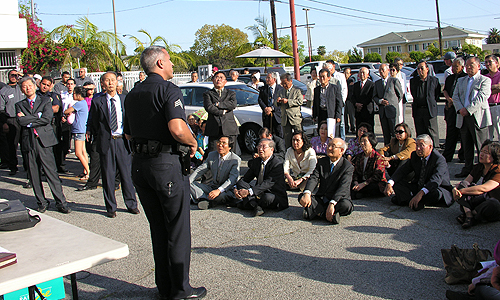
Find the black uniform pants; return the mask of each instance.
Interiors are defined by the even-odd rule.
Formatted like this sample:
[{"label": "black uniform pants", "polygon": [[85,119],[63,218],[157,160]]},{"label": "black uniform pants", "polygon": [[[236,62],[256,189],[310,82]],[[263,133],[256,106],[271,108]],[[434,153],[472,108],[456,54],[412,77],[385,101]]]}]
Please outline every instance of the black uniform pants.
[{"label": "black uniform pants", "polygon": [[61,182],[57,174],[55,161],[52,147],[45,148],[43,146],[38,138],[34,138],[32,149],[26,153],[26,155],[28,162],[28,172],[30,177],[38,206],[44,206],[49,204],[49,202],[45,197],[45,196],[41,180],[40,167],[43,168],[52,194],[56,203],[56,207],[66,207],[67,203],[63,192]]},{"label": "black uniform pants", "polygon": [[105,203],[107,212],[114,212],[117,210],[117,206],[115,194],[115,179],[117,170],[119,170],[122,184],[122,193],[127,209],[133,209],[137,208],[137,202],[134,188],[131,177],[131,156],[125,146],[123,138],[113,139],[110,140],[110,146],[106,154],[100,154],[102,182]]},{"label": "black uniform pants", "polygon": [[8,166],[11,171],[17,171],[18,169],[17,165],[18,165],[17,151],[20,137],[21,126],[18,123],[16,118],[8,118],[7,123],[9,127],[9,131],[6,135],[7,146],[6,157]]},{"label": "black uniform pants", "polygon": [[183,298],[191,294],[192,288],[189,283],[189,275],[191,244],[189,190],[189,178],[182,175],[179,156],[168,153],[160,153],[158,157],[154,158],[141,154],[134,154],[132,164],[132,178],[137,192],[150,226],[151,235],[155,265],[155,279],[160,294],[174,299]]}]

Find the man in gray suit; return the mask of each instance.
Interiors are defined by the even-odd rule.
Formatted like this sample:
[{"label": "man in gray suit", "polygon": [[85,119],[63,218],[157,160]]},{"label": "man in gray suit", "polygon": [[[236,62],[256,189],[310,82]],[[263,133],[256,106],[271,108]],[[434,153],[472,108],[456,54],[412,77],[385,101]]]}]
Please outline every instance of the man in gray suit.
[{"label": "man in gray suit", "polygon": [[[240,157],[230,151],[232,142],[230,137],[222,135],[217,142],[217,151],[210,152],[205,162],[198,167],[189,177],[191,188],[191,196],[194,201],[198,201],[198,208],[204,210],[214,206],[220,203],[225,203],[230,199],[235,199],[231,189],[237,182],[239,175],[241,161]],[[206,184],[195,181],[209,171],[211,171],[212,177],[212,181]]]},{"label": "man in gray suit", "polygon": [[453,95],[453,103],[457,112],[457,118],[456,127],[460,128],[462,147],[464,147],[465,165],[461,172],[454,176],[458,178],[466,177],[472,169],[474,160],[474,145],[479,155],[481,145],[489,136],[488,126],[492,125],[490,110],[488,102],[491,92],[491,80],[485,76],[480,74],[480,59],[476,57],[470,57],[466,63],[466,73],[469,75],[458,79]]},{"label": "man in gray suit", "polygon": [[300,89],[294,87],[291,75],[288,73],[280,75],[281,83],[283,89],[278,92],[277,102],[281,111],[281,122],[286,148],[288,149],[291,145],[292,132],[302,131],[302,125],[301,106],[303,102],[303,98]]},{"label": "man in gray suit", "polygon": [[[384,138],[384,145],[388,145],[393,137],[395,136],[394,130],[399,112],[399,102],[402,101],[404,94],[400,82],[397,78],[389,76],[389,66],[386,64],[382,64],[379,68],[379,72],[381,79],[377,80],[375,83],[373,95],[373,99],[379,106],[379,116]],[[391,67],[395,69],[395,66]]]}]

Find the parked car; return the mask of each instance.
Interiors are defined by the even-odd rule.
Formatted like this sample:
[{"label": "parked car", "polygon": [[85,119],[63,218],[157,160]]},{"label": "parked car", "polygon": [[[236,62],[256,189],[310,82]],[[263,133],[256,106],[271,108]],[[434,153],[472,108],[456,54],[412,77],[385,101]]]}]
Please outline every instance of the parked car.
[{"label": "parked car", "polygon": [[[275,66],[271,67],[250,67],[232,68],[232,69],[237,71],[240,73],[240,76],[244,74],[241,74],[245,68],[249,68],[249,73],[251,74],[255,72],[265,73],[268,72],[278,72],[280,75],[286,73],[286,72],[282,67],[278,66]],[[219,71],[223,71],[227,78],[228,76],[229,78],[229,72],[231,69],[226,69],[222,70]]]},{"label": "parked car", "polygon": [[342,71],[346,68],[348,67],[352,69],[350,70],[358,70],[362,67],[366,67],[369,69],[373,69],[378,70],[381,64],[382,63],[375,63],[368,62],[364,63],[354,63],[340,64],[340,67]]},{"label": "parked car", "polygon": [[[316,68],[317,72],[321,69],[323,65],[327,61],[313,61],[315,62],[311,62],[307,63],[300,67],[300,81],[304,83],[308,82],[307,81],[310,77],[310,73],[313,68]],[[336,71],[341,71],[339,63],[335,63],[335,67]]]},{"label": "parked car", "polygon": [[[294,86],[300,89],[303,96],[306,94],[307,90],[307,86],[303,83],[293,78],[292,81]],[[251,80],[251,75],[245,74],[244,75],[240,75],[238,78],[238,80],[240,80],[246,84],[248,84]],[[264,82],[267,75],[266,73],[261,73],[260,78],[261,81]],[[229,83],[231,81],[232,83],[232,79],[230,77],[226,79]]]},{"label": "parked car", "polygon": [[[258,139],[258,133],[262,126],[262,110],[258,104],[258,91],[242,83],[228,82],[224,87],[236,92],[237,107],[233,112],[241,125],[240,130],[239,141],[241,148],[250,153],[254,152]],[[213,83],[207,83],[190,83],[178,85],[183,94],[186,114],[187,115],[191,114],[203,108],[203,93],[213,88]],[[317,127],[312,120],[312,110],[306,107],[302,107],[301,111],[303,119],[303,129],[309,135],[313,135],[314,131]]]}]

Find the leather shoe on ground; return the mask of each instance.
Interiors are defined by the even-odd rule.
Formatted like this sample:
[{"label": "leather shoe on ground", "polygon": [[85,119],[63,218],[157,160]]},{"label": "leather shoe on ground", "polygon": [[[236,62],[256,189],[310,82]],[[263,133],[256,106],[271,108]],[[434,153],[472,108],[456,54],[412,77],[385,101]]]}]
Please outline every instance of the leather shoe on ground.
[{"label": "leather shoe on ground", "polygon": [[32,186],[31,182],[27,182],[27,183],[23,185],[23,188],[27,189],[32,188]]},{"label": "leather shoe on ground", "polygon": [[67,174],[71,173],[67,170],[63,168],[59,169],[56,171],[61,174]]},{"label": "leather shoe on ground", "polygon": [[16,175],[17,171],[18,170],[12,170],[9,172],[9,176],[13,176]]},{"label": "leather shoe on ground", "polygon": [[115,218],[116,216],[116,212],[107,212],[106,215],[108,218]]},{"label": "leather shoe on ground", "polygon": [[205,200],[203,200],[199,202],[198,205],[197,205],[200,210],[207,210],[210,206],[210,202]]},{"label": "leather shoe on ground", "polygon": [[464,178],[468,176],[469,174],[469,172],[461,171],[463,172],[457,173],[459,174],[455,174],[455,178]]},{"label": "leather shoe on ground", "polygon": [[302,215],[303,219],[309,220],[309,213],[307,209],[308,208],[304,208]]},{"label": "leather shoe on ground", "polygon": [[254,211],[255,213],[255,217],[260,216],[264,214],[264,210],[259,206],[257,206]]},{"label": "leather shoe on ground", "polygon": [[49,205],[39,205],[37,209],[36,210],[41,213],[43,213],[48,210]]},{"label": "leather shoe on ground", "polygon": [[9,167],[10,166],[6,163],[1,163],[0,165],[0,169],[8,169]]},{"label": "leather shoe on ground", "polygon": [[72,210],[68,207],[62,206],[63,207],[58,207],[57,210],[62,213],[64,214],[68,214],[71,213]]},{"label": "leather shoe on ground", "polygon": [[135,208],[133,208],[129,209],[131,208],[127,209],[129,213],[134,214],[140,214],[140,213],[139,209]]},{"label": "leather shoe on ground", "polygon": [[184,298],[182,298],[179,300],[188,299],[192,300],[196,299],[200,299],[206,296],[207,292],[207,289],[204,287],[201,287],[197,288],[193,288],[193,289],[192,293],[188,296]]},{"label": "leather shoe on ground", "polygon": [[339,224],[340,220],[340,216],[339,212],[335,212],[335,213],[332,219],[332,224]]},{"label": "leather shoe on ground", "polygon": [[80,187],[75,191],[84,191],[93,190],[97,189],[97,186],[90,186],[84,185],[86,186]]}]

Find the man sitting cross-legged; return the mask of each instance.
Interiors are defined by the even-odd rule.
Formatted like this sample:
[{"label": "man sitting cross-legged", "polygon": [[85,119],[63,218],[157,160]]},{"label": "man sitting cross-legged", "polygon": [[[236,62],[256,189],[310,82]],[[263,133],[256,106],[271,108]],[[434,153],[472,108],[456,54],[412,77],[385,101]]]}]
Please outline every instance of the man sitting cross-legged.
[{"label": "man sitting cross-legged", "polygon": [[[226,203],[230,199],[234,199],[231,189],[236,183],[239,177],[241,158],[229,150],[231,150],[232,139],[227,136],[221,136],[217,142],[217,151],[209,152],[207,159],[189,176],[190,184],[191,196],[194,201],[198,203],[198,209],[207,209],[221,203]],[[212,177],[212,181],[206,184],[195,181],[209,171],[211,171]]]},{"label": "man sitting cross-legged", "polygon": [[[354,168],[352,164],[342,156],[347,148],[346,142],[339,138],[335,138],[329,141],[327,149],[327,156],[319,159],[315,169],[307,182],[304,192],[298,196],[300,205],[304,207],[303,218],[311,220],[319,216],[325,218],[330,222],[334,224],[338,224],[341,216],[349,215],[353,209],[353,205],[350,196],[350,189]],[[315,195],[311,195],[317,186],[319,182],[319,187]]]}]

